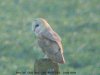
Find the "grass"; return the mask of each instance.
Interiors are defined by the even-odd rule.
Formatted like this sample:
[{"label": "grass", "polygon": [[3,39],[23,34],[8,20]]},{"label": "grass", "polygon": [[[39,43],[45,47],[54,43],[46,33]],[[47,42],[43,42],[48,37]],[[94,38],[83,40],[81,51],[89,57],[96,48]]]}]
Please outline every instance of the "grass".
[{"label": "grass", "polygon": [[39,0],[0,0],[0,75],[15,75],[17,70],[18,71],[33,71],[34,63],[35,59],[41,58],[44,55],[41,51],[37,46],[35,42],[36,39],[34,34],[32,31],[31,26],[32,20],[38,17],[40,17],[45,18],[56,32],[61,36],[64,48],[64,55],[66,60],[66,64],[64,65],[60,65],[61,71],[60,69],[61,72],[66,71],[70,71],[68,72],[75,71],[77,75],[100,75],[100,49],[100,1],[98,0]]}]

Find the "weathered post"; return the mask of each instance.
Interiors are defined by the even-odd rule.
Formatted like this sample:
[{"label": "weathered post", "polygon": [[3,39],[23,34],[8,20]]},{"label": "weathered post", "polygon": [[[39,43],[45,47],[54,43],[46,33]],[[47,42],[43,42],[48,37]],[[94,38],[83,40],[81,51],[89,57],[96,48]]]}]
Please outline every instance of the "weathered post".
[{"label": "weathered post", "polygon": [[56,63],[49,59],[45,58],[37,60],[36,59],[34,66],[34,75],[58,75],[59,73],[59,68],[58,63]]}]

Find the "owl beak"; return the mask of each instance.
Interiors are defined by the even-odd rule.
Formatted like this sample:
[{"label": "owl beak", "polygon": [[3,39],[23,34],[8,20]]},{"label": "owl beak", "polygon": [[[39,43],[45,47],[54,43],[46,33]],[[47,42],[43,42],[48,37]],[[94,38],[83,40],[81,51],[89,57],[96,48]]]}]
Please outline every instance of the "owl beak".
[{"label": "owl beak", "polygon": [[35,31],[35,29],[33,25],[32,26],[32,31]]},{"label": "owl beak", "polygon": [[35,32],[35,28],[36,29],[35,27],[33,31]]}]

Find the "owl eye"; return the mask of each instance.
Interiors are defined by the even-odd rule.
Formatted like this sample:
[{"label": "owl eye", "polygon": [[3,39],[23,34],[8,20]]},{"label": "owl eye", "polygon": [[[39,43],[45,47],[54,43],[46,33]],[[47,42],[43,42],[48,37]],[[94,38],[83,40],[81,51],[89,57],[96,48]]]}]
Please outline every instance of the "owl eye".
[{"label": "owl eye", "polygon": [[36,23],[35,28],[39,27],[39,24],[37,24]]}]

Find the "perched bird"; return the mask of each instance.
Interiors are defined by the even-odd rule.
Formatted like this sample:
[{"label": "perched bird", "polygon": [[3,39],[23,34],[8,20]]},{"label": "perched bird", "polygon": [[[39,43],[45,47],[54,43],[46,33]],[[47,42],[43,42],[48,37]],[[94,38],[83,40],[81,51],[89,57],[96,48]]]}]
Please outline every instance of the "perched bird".
[{"label": "perched bird", "polygon": [[64,64],[65,62],[65,60],[63,54],[63,50],[62,46],[61,39],[57,33],[53,31],[53,30],[46,20],[42,18],[39,18],[35,19],[32,23],[32,29],[34,32],[37,38],[39,47],[41,48],[43,52],[48,58],[57,63],[59,63]]}]

